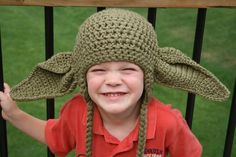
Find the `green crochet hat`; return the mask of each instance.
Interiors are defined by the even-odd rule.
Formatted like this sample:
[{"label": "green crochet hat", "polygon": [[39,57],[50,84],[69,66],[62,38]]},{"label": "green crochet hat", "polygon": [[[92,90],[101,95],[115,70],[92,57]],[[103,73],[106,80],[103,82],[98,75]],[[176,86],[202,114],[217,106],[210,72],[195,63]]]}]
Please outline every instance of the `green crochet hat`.
[{"label": "green crochet hat", "polygon": [[84,22],[80,28],[77,38],[76,44],[73,52],[58,53],[50,59],[45,62],[38,64],[28,78],[12,88],[11,95],[14,100],[32,100],[44,98],[51,98],[64,95],[73,91],[78,84],[81,89],[81,94],[87,91],[85,77],[87,71],[92,65],[108,61],[127,61],[132,62],[140,66],[145,73],[145,81],[146,91],[151,93],[150,88],[154,82],[167,86],[177,88],[195,93],[211,100],[222,101],[229,97],[229,92],[225,86],[210,72],[195,62],[180,51],[174,48],[165,47],[161,49],[158,45],[155,31],[150,23],[147,22],[146,19],[136,13],[130,11],[118,9],[108,9],[94,14]]},{"label": "green crochet hat", "polygon": [[87,156],[91,156],[91,150],[89,149],[91,145],[92,111],[92,102],[87,92],[86,75],[87,70],[92,66],[103,62],[114,61],[126,61],[131,62],[139,66],[143,70],[145,79],[144,86],[144,91],[140,114],[140,126],[138,150],[137,156],[142,156],[145,143],[146,119],[146,105],[151,97],[152,87],[155,82],[159,84],[184,90],[200,95],[211,100],[222,101],[229,97],[229,92],[227,88],[210,72],[195,62],[180,51],[174,48],[165,47],[163,48],[159,47],[155,31],[150,23],[143,17],[134,12],[118,9],[106,9],[106,10],[96,13],[90,17],[81,25],[73,52],[65,52],[57,54],[45,62],[38,64],[28,78],[24,80],[11,90],[11,97],[16,100],[32,100],[44,98],[53,98],[58,96],[62,96],[73,91],[79,85],[80,91],[89,105],[87,139]]}]

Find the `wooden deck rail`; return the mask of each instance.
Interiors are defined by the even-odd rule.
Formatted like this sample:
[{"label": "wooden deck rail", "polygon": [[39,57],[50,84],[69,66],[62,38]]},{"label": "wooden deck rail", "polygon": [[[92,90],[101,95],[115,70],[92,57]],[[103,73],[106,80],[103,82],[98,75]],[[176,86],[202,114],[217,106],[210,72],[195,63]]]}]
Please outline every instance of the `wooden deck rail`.
[{"label": "wooden deck rail", "polygon": [[13,0],[0,0],[0,5],[7,5],[28,6],[86,6],[105,7],[103,6],[110,7],[159,7],[178,8],[201,8],[222,7],[236,7],[236,0],[65,0]]}]

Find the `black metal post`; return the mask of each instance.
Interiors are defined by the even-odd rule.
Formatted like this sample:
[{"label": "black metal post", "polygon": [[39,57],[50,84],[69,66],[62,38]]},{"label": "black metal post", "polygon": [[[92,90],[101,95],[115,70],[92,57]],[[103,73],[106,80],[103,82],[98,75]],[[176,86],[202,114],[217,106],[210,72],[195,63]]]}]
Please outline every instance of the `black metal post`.
[{"label": "black metal post", "polygon": [[[45,54],[46,60],[50,58],[54,53],[54,40],[53,35],[54,37],[53,28],[53,7],[45,7]],[[54,108],[55,104],[54,99],[48,99],[46,100],[47,110],[47,119],[54,118],[54,114],[55,110]],[[55,156],[48,148],[48,157],[53,157]]]},{"label": "black metal post", "polygon": [[[1,140],[0,138],[1,143],[0,148],[1,152],[0,150],[1,157],[7,157],[8,155],[7,139],[7,135],[6,122],[3,118],[0,112],[0,134]],[[4,91],[4,87],[3,82],[4,84],[3,74],[3,70],[2,53],[1,36],[1,29],[0,32],[0,91]],[[2,109],[0,106],[0,111],[2,111]]]},{"label": "black metal post", "polygon": [[107,8],[105,7],[97,7],[97,12],[101,11]]},{"label": "black metal post", "polygon": [[[204,31],[205,23],[206,13],[207,9],[205,8],[202,8],[198,9],[197,21],[195,35],[194,46],[193,51],[193,55],[192,59],[198,63],[200,63],[200,59],[201,55],[202,46]],[[194,109],[195,101],[195,94],[189,93],[188,94],[187,105],[185,118],[190,128],[192,127],[192,122]]]},{"label": "black metal post", "polygon": [[148,17],[147,18],[150,23],[151,23],[154,28],[155,28],[156,22],[156,13],[157,9],[155,8],[148,8]]},{"label": "black metal post", "polygon": [[223,157],[231,157],[232,146],[233,144],[235,130],[236,124],[236,80],[235,78],[235,83],[232,101],[230,112],[230,114],[229,118],[227,131],[226,138],[225,142],[224,151]]}]

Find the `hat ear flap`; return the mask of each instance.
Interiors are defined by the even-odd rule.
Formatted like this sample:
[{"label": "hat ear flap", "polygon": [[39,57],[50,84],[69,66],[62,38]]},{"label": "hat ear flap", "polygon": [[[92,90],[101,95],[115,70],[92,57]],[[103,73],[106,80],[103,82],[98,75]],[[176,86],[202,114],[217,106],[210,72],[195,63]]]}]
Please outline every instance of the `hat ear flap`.
[{"label": "hat ear flap", "polygon": [[229,92],[227,88],[209,71],[201,66],[188,57],[179,50],[172,48],[164,47],[166,48],[159,48],[156,57],[157,59],[155,67],[155,81],[161,84],[171,87],[177,88],[191,92],[202,96],[211,100],[222,101],[229,97]]},{"label": "hat ear flap", "polygon": [[51,98],[64,95],[70,92],[76,88],[77,82],[75,78],[74,79],[74,74],[71,68],[71,64],[72,60],[71,57],[71,53],[60,53],[55,55],[51,58],[44,62],[38,64],[28,78],[27,78],[14,87],[12,89],[10,93],[11,97],[15,100],[23,101],[30,100],[34,100],[44,98]]}]

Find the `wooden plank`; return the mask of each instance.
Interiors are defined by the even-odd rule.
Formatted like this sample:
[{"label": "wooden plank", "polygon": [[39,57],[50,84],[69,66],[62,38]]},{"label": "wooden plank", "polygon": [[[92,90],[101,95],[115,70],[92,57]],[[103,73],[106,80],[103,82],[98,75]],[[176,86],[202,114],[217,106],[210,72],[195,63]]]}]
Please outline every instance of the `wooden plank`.
[{"label": "wooden plank", "polygon": [[222,7],[236,7],[236,0],[0,0],[0,5],[27,6],[86,6],[101,7],[105,6],[106,7],[152,7],[181,8],[201,8]]}]

